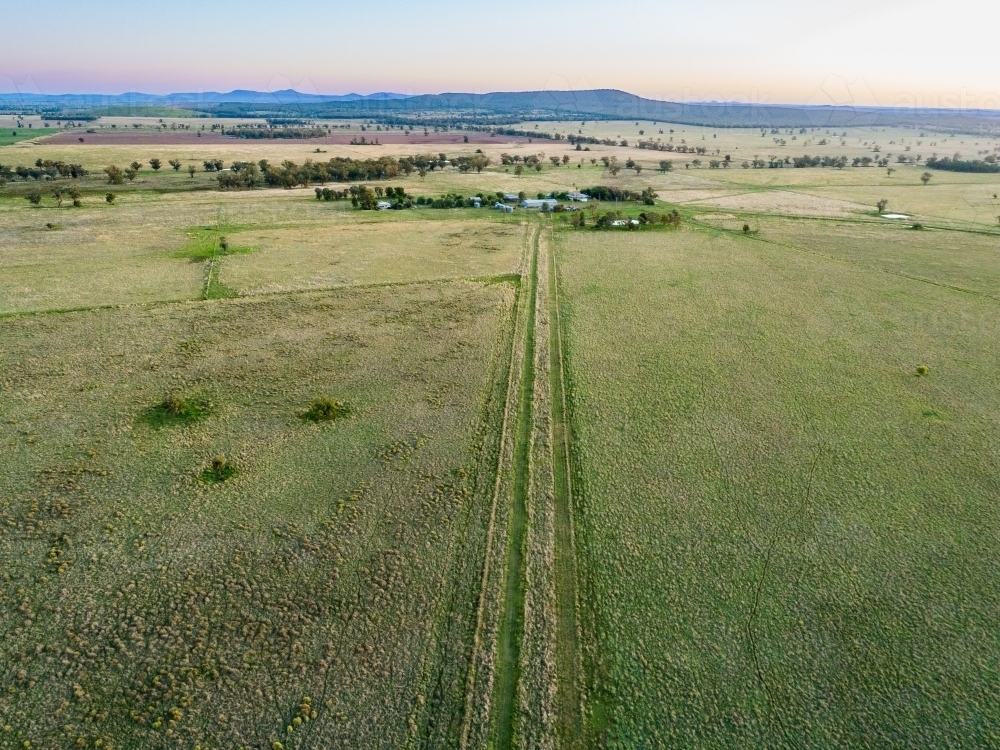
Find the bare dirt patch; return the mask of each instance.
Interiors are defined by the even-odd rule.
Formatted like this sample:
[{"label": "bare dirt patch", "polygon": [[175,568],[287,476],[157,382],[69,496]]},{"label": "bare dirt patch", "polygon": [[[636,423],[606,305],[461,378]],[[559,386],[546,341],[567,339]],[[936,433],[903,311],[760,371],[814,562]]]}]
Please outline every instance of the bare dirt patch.
[{"label": "bare dirt patch", "polygon": [[95,133],[63,132],[44,140],[45,144],[64,145],[187,145],[217,143],[272,144],[276,142],[305,143],[320,145],[350,145],[363,137],[370,144],[377,140],[380,145],[454,145],[467,143],[474,144],[527,143],[533,139],[508,136],[492,136],[486,133],[467,133],[457,132],[424,134],[416,132],[410,134],[386,132],[364,133],[349,132],[333,134],[327,137],[297,140],[289,139],[241,139],[208,132],[199,134],[195,132],[103,132]]}]

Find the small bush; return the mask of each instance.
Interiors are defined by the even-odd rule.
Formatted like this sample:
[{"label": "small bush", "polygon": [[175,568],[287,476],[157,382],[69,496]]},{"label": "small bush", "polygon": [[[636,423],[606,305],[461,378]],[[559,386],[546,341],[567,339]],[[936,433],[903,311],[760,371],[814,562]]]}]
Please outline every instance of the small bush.
[{"label": "small bush", "polygon": [[743,232],[745,235],[750,233],[751,229],[749,224],[745,223],[743,226]]},{"label": "small bush", "polygon": [[117,196],[113,193],[107,193],[105,197],[106,201],[109,205],[113,205],[115,202]]},{"label": "small bush", "polygon": [[925,365],[921,365],[916,368],[917,375],[922,377],[926,376],[929,372],[929,368]]},{"label": "small bush", "polygon": [[224,456],[218,455],[212,459],[211,465],[203,470],[201,477],[203,482],[216,484],[224,482],[233,477],[236,473],[236,468],[230,464]]},{"label": "small bush", "polygon": [[912,225],[912,229],[918,231],[924,230],[923,229],[923,225],[920,223],[916,223]]},{"label": "small bush", "polygon": [[203,401],[193,401],[176,394],[171,394],[166,397],[163,402],[145,411],[142,420],[155,429],[167,426],[184,424],[196,421],[208,415],[210,410],[210,405]]},{"label": "small bush", "polygon": [[346,417],[351,413],[350,406],[345,402],[331,399],[327,397],[323,397],[315,400],[308,411],[303,414],[303,418],[307,419],[314,422],[327,421],[331,421]]}]

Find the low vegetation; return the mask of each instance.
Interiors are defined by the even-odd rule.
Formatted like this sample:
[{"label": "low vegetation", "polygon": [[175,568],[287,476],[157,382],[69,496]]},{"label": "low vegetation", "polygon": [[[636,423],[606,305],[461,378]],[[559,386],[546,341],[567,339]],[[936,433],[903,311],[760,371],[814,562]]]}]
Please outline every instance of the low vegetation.
[{"label": "low vegetation", "polygon": [[332,399],[328,397],[322,397],[314,401],[310,407],[302,416],[306,419],[314,422],[333,421],[347,417],[351,414],[351,408],[346,402]]},{"label": "low vegetation", "polygon": [[143,421],[151,427],[158,429],[164,427],[189,424],[203,419],[209,415],[211,410],[211,405],[205,400],[187,398],[178,394],[170,394],[160,403],[146,410],[143,414]]}]

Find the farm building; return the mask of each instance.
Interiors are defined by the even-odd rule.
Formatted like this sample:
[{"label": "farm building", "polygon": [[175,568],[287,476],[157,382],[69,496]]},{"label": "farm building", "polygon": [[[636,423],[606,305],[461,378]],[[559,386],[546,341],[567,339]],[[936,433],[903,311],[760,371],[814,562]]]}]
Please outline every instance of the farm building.
[{"label": "farm building", "polygon": [[579,202],[585,202],[589,201],[590,196],[586,194],[578,192],[571,192],[567,194],[568,200]]},{"label": "farm building", "polygon": [[520,196],[517,194],[504,194],[504,201],[516,203],[520,201]]},{"label": "farm building", "polygon": [[530,208],[540,209],[544,208],[551,211],[559,202],[555,199],[528,199],[521,201],[520,208],[532,209]]},{"label": "farm building", "polygon": [[392,208],[392,203],[387,201],[379,201],[377,204],[377,210],[387,210]]}]

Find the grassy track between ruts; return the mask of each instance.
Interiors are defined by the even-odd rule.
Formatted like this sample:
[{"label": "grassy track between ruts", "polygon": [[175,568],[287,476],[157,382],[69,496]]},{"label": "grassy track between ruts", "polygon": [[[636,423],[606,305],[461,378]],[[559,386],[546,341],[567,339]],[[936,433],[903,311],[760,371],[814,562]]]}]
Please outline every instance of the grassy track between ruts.
[{"label": "grassy track between ruts", "polygon": [[527,525],[527,496],[530,473],[529,461],[535,366],[535,321],[539,236],[536,231],[533,240],[528,289],[528,314],[520,388],[520,398],[514,440],[514,480],[506,572],[503,592],[504,602],[498,642],[498,657],[494,698],[495,747],[502,750],[512,747],[516,718],[515,712],[519,675],[519,659],[525,596],[524,573],[524,547]]},{"label": "grassy track between ruts", "polygon": [[520,394],[520,377],[527,322],[528,305],[524,295],[531,263],[534,228],[523,224],[522,250],[516,280],[514,298],[511,314],[511,330],[504,390],[504,405],[500,421],[494,483],[486,535],[486,545],[480,577],[477,613],[472,646],[472,656],[466,677],[465,698],[459,748],[479,747],[488,743],[492,735],[492,714],[496,667],[496,647],[503,602],[502,594],[504,581],[510,509],[507,499],[511,496],[514,432]]},{"label": "grassy track between ruts", "polygon": [[548,254],[548,302],[550,319],[549,334],[552,428],[552,465],[554,489],[555,575],[558,632],[556,641],[558,734],[561,748],[582,747],[581,680],[582,665],[580,655],[577,610],[578,605],[569,444],[570,438],[564,381],[562,326],[559,309],[558,282],[554,251],[550,241],[545,249]]}]

